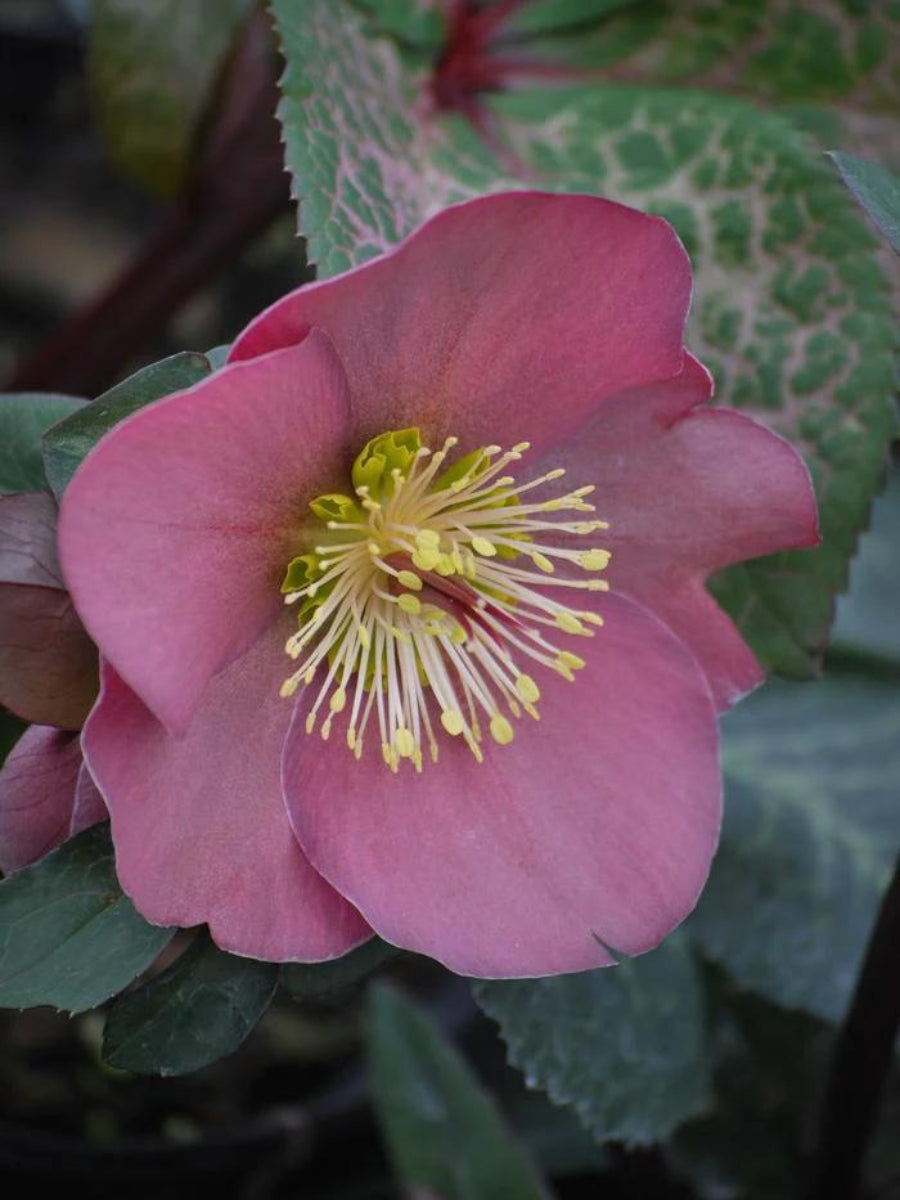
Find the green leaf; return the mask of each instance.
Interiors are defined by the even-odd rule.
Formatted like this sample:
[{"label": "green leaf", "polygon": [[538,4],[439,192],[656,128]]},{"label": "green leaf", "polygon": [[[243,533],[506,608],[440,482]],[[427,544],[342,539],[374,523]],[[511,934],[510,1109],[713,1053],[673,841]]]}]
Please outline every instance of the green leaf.
[{"label": "green leaf", "polygon": [[234,1051],[251,1032],[265,1012],[273,996],[278,976],[278,966],[222,952],[203,931],[168,969],[117,1000],[109,1011],[103,1041],[103,1058],[112,1067],[146,1074],[175,1075],[197,1070]]},{"label": "green leaf", "polygon": [[421,1011],[394,989],[381,985],[372,989],[369,1029],[369,1047],[373,1103],[397,1171],[405,1187],[417,1195],[433,1195],[444,1200],[539,1200],[547,1195],[533,1167],[489,1097],[464,1062]]},{"label": "green leaf", "polygon": [[283,965],[281,971],[281,982],[294,999],[302,1002],[317,1001],[353,988],[398,953],[395,947],[388,945],[376,936],[346,954],[331,961],[310,964],[290,963]]},{"label": "green leaf", "polygon": [[900,179],[879,165],[865,161],[847,153],[832,152],[831,156],[846,183],[870,217],[895,250],[900,254]]},{"label": "green leaf", "polygon": [[46,432],[43,439],[44,464],[47,478],[56,497],[60,499],[80,463],[107,432],[125,418],[153,401],[194,385],[210,373],[210,364],[205,356],[198,353],[182,352],[143,368]]},{"label": "green leaf", "polygon": [[713,1112],[680,1128],[664,1151],[675,1172],[690,1179],[700,1197],[746,1197],[755,1200],[773,1200],[802,1195],[807,1170],[810,1120],[819,1107],[821,1086],[834,1039],[832,1030],[804,1014],[783,1011],[754,998],[720,987],[716,1015],[712,1055],[715,1069],[716,1103]]},{"label": "green leaf", "polygon": [[214,87],[248,5],[246,0],[92,0],[89,54],[89,78],[94,110],[99,128],[118,164],[152,191],[171,197],[188,174],[200,124],[213,96]]},{"label": "green leaf", "polygon": [[709,883],[687,927],[707,956],[724,968],[738,985],[783,1006],[801,1009],[828,1021],[840,1020],[845,1010],[898,843],[897,781],[900,776],[900,694],[895,683],[838,674],[812,686],[772,682],[725,720],[726,813],[721,843]]},{"label": "green leaf", "polygon": [[170,940],[174,930],[148,925],[121,891],[115,874],[113,850],[107,824],[91,827],[35,863],[0,882],[0,1006],[21,1008],[47,1004],[73,1013],[93,1008],[124,988],[147,967]]},{"label": "green leaf", "polygon": [[647,1144],[666,1138],[678,1125],[710,1107],[711,1085],[702,984],[686,938],[676,933],[655,951],[612,968],[542,979],[474,983],[473,992],[481,1008],[498,1023],[509,1050],[510,1062],[524,1073],[530,1086],[542,1087],[556,1103],[570,1105],[599,1141],[618,1140],[633,1144]]},{"label": "green leaf", "polygon": [[209,364],[211,371],[216,371],[225,365],[231,347],[230,343],[225,343],[217,346],[206,352],[205,356]]},{"label": "green leaf", "polygon": [[851,587],[849,593],[839,600],[833,634],[834,649],[846,648],[871,654],[900,663],[900,509],[900,468],[890,473],[885,493],[874,502],[870,530],[862,537],[858,554],[851,567]]},{"label": "green leaf", "polygon": [[846,586],[848,560],[867,519],[870,496],[880,487],[888,442],[896,429],[893,364],[896,335],[885,274],[877,261],[877,242],[829,166],[788,121],[739,99],[694,90],[601,83],[556,89],[539,86],[484,99],[493,137],[513,151],[501,160],[467,123],[454,115],[422,115],[432,59],[373,36],[364,18],[348,5],[311,0],[300,9],[290,0],[274,0],[273,6],[288,65],[280,114],[309,252],[322,276],[331,276],[387,250],[435,210],[455,201],[505,186],[598,192],[669,218],[686,244],[696,269],[695,296],[688,342],[716,375],[719,399],[766,421],[800,447],[810,465],[819,497],[823,543],[819,550],[781,555],[730,570],[714,584],[717,593],[765,665],[799,677],[813,674],[830,625],[834,596]]},{"label": "green leaf", "polygon": [[38,393],[19,393],[15,394],[0,394],[0,494],[41,490],[47,486],[41,454],[41,436],[47,428],[73,413],[85,404],[84,400],[69,396]]},{"label": "green leaf", "polygon": [[[588,27],[581,26],[572,38],[528,42],[528,59],[551,54],[556,62],[617,69],[619,75],[643,84],[677,83],[749,95],[768,101],[812,101],[850,104],[855,108],[890,112],[900,95],[896,70],[899,59],[900,12],[890,3],[849,3],[845,0],[736,0],[711,7],[708,0],[656,0],[650,3],[621,4]],[[530,3],[512,23],[520,30],[531,24],[537,33],[541,26],[528,20]],[[537,9],[554,8],[554,0],[537,0]],[[560,7],[578,9],[580,0],[565,0]]]}]

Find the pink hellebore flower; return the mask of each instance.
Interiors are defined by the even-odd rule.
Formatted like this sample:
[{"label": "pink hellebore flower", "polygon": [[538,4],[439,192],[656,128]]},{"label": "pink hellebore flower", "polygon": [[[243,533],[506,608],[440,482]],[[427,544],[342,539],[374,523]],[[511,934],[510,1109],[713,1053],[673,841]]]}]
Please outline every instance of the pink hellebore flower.
[{"label": "pink hellebore flower", "polygon": [[104,805],[83,763],[78,733],[97,695],[97,653],[74,610],[63,583],[56,550],[57,505],[48,492],[28,492],[0,496],[0,703],[31,724],[7,757],[0,772],[0,871],[6,874],[34,862],[65,839],[106,816]]},{"label": "pink hellebore flower", "polygon": [[721,819],[716,713],[762,679],[756,659],[703,587],[709,573],[741,559],[816,542],[816,513],[807,471],[790,445],[740,413],[709,408],[710,376],[682,347],[691,280],[685,252],[666,222],[597,198],[516,192],[475,200],[439,213],[389,255],[287,296],[255,320],[236,341],[227,366],[195,387],[146,407],[109,433],[78,470],[61,506],[60,543],[64,572],[77,608],[106,660],[101,695],[83,734],[87,763],[109,807],[122,885],[149,921],[185,925],[206,921],[220,946],[271,960],[318,960],[341,954],[371,934],[439,959],[458,972],[487,977],[542,975],[590,968],[652,948],[691,910],[707,874]]}]

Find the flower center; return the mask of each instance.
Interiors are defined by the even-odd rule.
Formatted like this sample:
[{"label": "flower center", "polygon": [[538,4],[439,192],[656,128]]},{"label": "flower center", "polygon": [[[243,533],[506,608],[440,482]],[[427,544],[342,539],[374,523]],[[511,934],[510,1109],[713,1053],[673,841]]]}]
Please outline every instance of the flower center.
[{"label": "flower center", "polygon": [[578,591],[606,591],[609,584],[596,576],[609,562],[608,550],[573,546],[577,539],[608,527],[605,521],[573,519],[559,514],[593,512],[588,485],[549,499],[532,499],[528,494],[564,476],[558,468],[518,486],[507,470],[529,447],[523,442],[504,452],[497,445],[482,448],[445,464],[458,439],[448,438],[437,453],[422,445],[417,428],[380,434],[365,446],[352,467],[353,495],[331,494],[316,497],[309,507],[324,524],[320,545],[290,563],[282,589],[287,604],[298,604],[298,630],[286,643],[288,655],[301,663],[280,689],[286,698],[324,672],[305,724],[327,740],[336,717],[346,724],[347,747],[360,759],[368,732],[377,728],[385,763],[395,772],[404,758],[421,771],[426,749],[432,762],[438,762],[441,737],[462,738],[479,762],[486,731],[501,746],[514,740],[513,722],[525,714],[538,720],[539,686],[523,666],[551,669],[571,681],[585,660],[556,644],[561,634],[588,638],[603,621],[596,612],[573,608],[560,599]]}]

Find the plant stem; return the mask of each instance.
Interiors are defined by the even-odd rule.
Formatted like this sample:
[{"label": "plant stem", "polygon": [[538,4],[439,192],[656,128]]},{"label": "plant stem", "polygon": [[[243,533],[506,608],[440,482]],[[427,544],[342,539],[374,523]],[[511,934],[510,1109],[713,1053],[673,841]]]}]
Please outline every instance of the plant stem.
[{"label": "plant stem", "polygon": [[276,68],[271,33],[265,18],[254,13],[248,22],[223,85],[215,117],[204,139],[191,180],[160,228],[104,292],[47,339],[21,364],[5,388],[12,391],[61,391],[91,397],[108,388],[134,355],[142,350],[184,300],[228,264],[246,244],[290,208],[290,199],[275,111],[277,101]]},{"label": "plant stem", "polygon": [[806,1200],[855,1200],[862,1195],[862,1170],[867,1144],[876,1122],[880,1104],[891,1065],[894,1045],[900,1023],[900,971],[896,968],[900,943],[900,862],[899,858],[871,935],[850,1008],[838,1036],[823,1101]]}]

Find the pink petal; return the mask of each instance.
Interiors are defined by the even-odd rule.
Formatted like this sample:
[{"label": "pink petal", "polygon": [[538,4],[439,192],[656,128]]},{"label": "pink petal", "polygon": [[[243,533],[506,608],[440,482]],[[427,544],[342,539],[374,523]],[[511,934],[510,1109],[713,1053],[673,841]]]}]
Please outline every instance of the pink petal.
[{"label": "pink petal", "polygon": [[350,382],[358,444],[387,429],[418,425],[432,444],[448,433],[462,437],[466,449],[500,440],[551,444],[580,425],[604,396],[630,386],[671,375],[679,371],[684,324],[690,296],[690,270],[685,253],[668,223],[592,196],[516,192],[477,199],[440,212],[390,254],[332,280],[298,290],[274,305],[250,325],[232,347],[231,361],[249,358],[301,340],[312,325],[323,328],[333,340]]},{"label": "pink petal", "polygon": [[82,761],[77,780],[69,833],[73,836],[96,823],[108,819],[109,814],[102,796],[91,776],[86,764]]},{"label": "pink petal", "polygon": [[345,452],[348,405],[345,379],[326,337],[316,333],[299,346],[217,372],[193,388],[146,407],[111,431],[88,457],[67,489],[60,512],[60,553],[67,582],[86,627],[118,673],[171,731],[184,731],[210,677],[245,651],[276,618],[283,604],[279,590],[286,564],[297,551],[297,532],[310,497],[333,486]]},{"label": "pink petal", "polygon": [[56,551],[57,506],[49,492],[39,491],[0,496],[0,583],[5,583],[63,589],[64,585]]},{"label": "pink petal", "polygon": [[57,505],[48,492],[35,492],[0,496],[0,702],[27,722],[79,729],[97,693],[97,654],[71,604],[63,584],[56,552]]},{"label": "pink petal", "polygon": [[53,728],[35,725],[27,729],[8,756],[0,774],[0,870],[7,874],[36,861],[68,837],[77,778],[82,759],[78,738]]},{"label": "pink petal", "polygon": [[188,926],[207,922],[214,939],[224,950],[272,961],[325,959],[341,954],[371,934],[361,918],[311,867],[294,840],[283,806],[279,776],[280,753],[292,707],[277,694],[284,661],[285,622],[281,622],[211,683],[185,737],[173,738],[109,667],[104,668],[101,699],[85,726],[84,743],[89,769],[109,807],[120,883],[145,918],[155,924]]},{"label": "pink petal", "polygon": [[763,679],[763,670],[731,621],[705,589],[707,576],[733,563],[790,548],[812,546],[818,542],[816,503],[809,474],[799,454],[783,439],[746,415],[730,410],[702,407],[709,398],[712,385],[707,371],[689,354],[681,377],[613,396],[580,434],[541,463],[540,469],[564,464],[572,485],[595,483],[598,516],[610,521],[610,532],[598,535],[596,540],[614,552],[607,576],[616,592],[627,594],[655,613],[690,647],[706,672],[719,707],[726,708]]},{"label": "pink petal", "polygon": [[605,947],[633,956],[654,946],[691,911],[708,871],[721,819],[716,717],[706,682],[689,652],[662,624],[629,601],[608,596],[602,606],[608,624],[592,639],[579,639],[576,648],[589,662],[573,684],[549,673],[542,675],[541,723],[519,725],[510,747],[488,746],[484,764],[478,765],[461,742],[444,739],[439,764],[393,776],[381,763],[377,735],[368,737],[362,763],[356,762],[336,730],[327,744],[305,734],[302,701],[286,745],[284,783],[292,824],[311,861],[388,941],[438,958],[456,972],[483,977],[535,976],[588,969],[612,961]]},{"label": "pink petal", "polygon": [[74,730],[81,727],[96,697],[98,684],[97,653],[65,591],[50,588],[0,584],[0,703],[26,721]]}]

